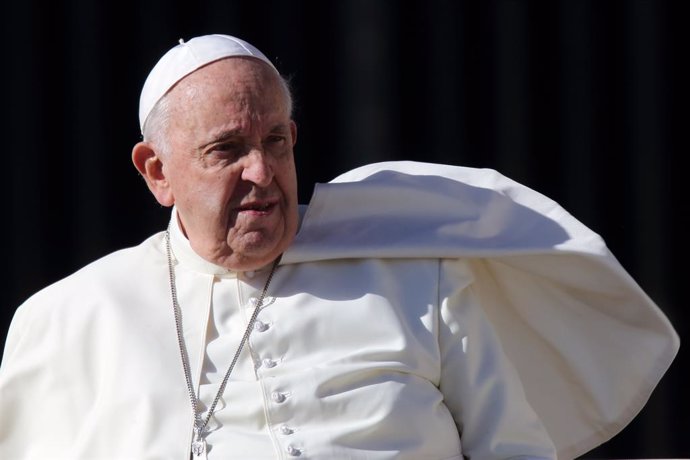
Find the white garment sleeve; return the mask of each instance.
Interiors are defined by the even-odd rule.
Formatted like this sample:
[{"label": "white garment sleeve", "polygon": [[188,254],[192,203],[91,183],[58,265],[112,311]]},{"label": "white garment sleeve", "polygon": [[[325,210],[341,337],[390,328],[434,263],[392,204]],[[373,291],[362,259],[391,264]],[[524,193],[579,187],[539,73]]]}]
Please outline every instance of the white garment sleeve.
[{"label": "white garment sleeve", "polygon": [[471,459],[556,459],[555,448],[540,420],[527,401],[518,375],[504,353],[500,342],[491,324],[486,317],[473,290],[473,274],[467,262],[462,260],[443,260],[440,267],[439,296],[440,311],[439,336],[442,369],[439,387],[458,428],[465,457]]}]

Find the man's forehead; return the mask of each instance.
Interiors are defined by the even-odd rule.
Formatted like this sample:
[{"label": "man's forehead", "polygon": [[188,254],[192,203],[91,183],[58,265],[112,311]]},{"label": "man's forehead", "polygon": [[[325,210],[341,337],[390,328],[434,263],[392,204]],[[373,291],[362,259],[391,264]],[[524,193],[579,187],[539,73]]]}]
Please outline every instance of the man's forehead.
[{"label": "man's forehead", "polygon": [[266,63],[277,75],[278,72],[268,58],[259,50],[247,42],[232,36],[215,34],[196,37],[186,42],[182,41],[166,53],[154,67],[147,78],[141,93],[139,111],[140,127],[142,131],[147,118],[155,105],[175,84],[188,75],[205,66],[219,60],[230,57],[245,57],[257,59]]},{"label": "man's forehead", "polygon": [[222,58],[205,65],[197,69],[186,75],[179,80],[168,90],[168,94],[172,94],[178,86],[195,86],[201,83],[205,83],[214,86],[221,86],[225,84],[241,83],[266,84],[269,82],[279,82],[280,78],[272,68],[262,61],[251,57],[236,56]]},{"label": "man's forehead", "polygon": [[[256,59],[243,57],[230,57],[215,61],[194,71],[175,83],[166,95],[168,113],[185,116],[191,112],[197,113],[205,108],[225,117],[241,117],[243,112],[251,113],[253,117],[259,117],[267,120],[273,117],[283,118],[285,114],[290,115],[289,102],[279,76],[263,62]],[[217,102],[220,106],[214,107]]]}]

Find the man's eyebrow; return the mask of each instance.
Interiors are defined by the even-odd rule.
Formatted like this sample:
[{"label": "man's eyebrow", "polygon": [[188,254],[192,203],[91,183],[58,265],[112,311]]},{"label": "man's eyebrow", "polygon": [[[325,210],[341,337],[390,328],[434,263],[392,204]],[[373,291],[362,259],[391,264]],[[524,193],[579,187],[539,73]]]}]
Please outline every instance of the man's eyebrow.
[{"label": "man's eyebrow", "polygon": [[[240,134],[240,128],[235,128],[221,131],[216,135],[208,142],[198,147],[198,150],[202,150],[213,144],[225,141]],[[285,123],[278,123],[272,127],[269,131],[269,133],[282,133],[280,134],[288,133],[290,130],[289,125]]]},{"label": "man's eyebrow", "polygon": [[290,131],[289,126],[288,124],[284,123],[280,123],[275,125],[268,131],[271,133],[275,133],[277,132],[282,133],[286,133]]},{"label": "man's eyebrow", "polygon": [[212,140],[202,145],[197,149],[201,150],[204,149],[213,144],[224,141],[239,134],[239,128],[223,130],[218,133],[218,134],[213,136]]}]

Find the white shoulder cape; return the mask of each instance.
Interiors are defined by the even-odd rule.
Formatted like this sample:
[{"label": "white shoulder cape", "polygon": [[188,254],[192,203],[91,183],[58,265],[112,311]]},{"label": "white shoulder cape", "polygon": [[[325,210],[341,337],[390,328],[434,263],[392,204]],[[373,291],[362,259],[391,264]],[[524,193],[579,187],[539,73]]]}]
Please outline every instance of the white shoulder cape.
[{"label": "white shoulder cape", "polygon": [[679,339],[668,320],[610,253],[602,239],[550,199],[491,170],[409,162],[386,162],[355,169],[326,184],[318,184],[295,241],[281,263],[364,257],[392,258],[403,257],[470,258],[479,276],[475,288],[503,344],[504,350],[519,372],[530,403],[542,419],[562,458],[575,458],[613,437],[637,415],[678,352]]}]

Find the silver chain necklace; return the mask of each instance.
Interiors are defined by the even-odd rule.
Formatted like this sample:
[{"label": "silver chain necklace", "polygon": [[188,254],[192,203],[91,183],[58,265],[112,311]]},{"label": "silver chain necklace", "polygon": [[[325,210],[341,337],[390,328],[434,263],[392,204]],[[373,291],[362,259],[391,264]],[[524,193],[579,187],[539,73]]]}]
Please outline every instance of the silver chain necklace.
[{"label": "silver chain necklace", "polygon": [[265,297],[268,288],[280,259],[279,256],[274,262],[263,289],[257,301],[251,316],[235,354],[226,372],[216,395],[203,421],[199,409],[199,400],[196,395],[192,381],[190,366],[183,336],[181,310],[178,302],[170,239],[170,231],[168,227],[165,236],[166,248],[171,295],[178,342],[189,397],[194,417],[194,436],[191,446],[191,455],[199,457],[206,451],[206,443],[205,439],[207,426],[224,391],[231,373],[250,334]]}]

